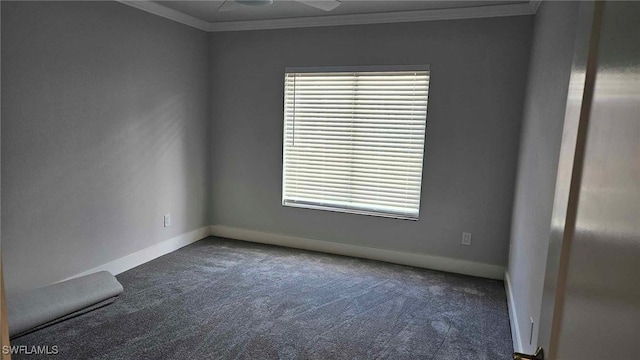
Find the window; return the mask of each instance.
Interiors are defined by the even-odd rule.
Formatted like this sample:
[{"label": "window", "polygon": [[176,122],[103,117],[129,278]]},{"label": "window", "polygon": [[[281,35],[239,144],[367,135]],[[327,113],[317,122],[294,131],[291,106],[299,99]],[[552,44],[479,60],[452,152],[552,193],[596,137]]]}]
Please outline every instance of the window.
[{"label": "window", "polygon": [[285,78],[283,168],[283,205],[317,209],[417,220],[419,212],[429,79],[428,66],[412,67],[318,68],[287,68]]}]

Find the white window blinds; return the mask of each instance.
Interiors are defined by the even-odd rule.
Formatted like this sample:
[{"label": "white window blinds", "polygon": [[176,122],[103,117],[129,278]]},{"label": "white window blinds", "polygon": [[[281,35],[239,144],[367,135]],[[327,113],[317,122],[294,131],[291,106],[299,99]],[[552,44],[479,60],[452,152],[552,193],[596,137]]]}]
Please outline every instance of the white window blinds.
[{"label": "white window blinds", "polygon": [[419,212],[429,79],[429,69],[424,66],[389,69],[375,68],[357,69],[288,69],[285,76],[283,170],[283,205],[410,219],[417,219]]}]

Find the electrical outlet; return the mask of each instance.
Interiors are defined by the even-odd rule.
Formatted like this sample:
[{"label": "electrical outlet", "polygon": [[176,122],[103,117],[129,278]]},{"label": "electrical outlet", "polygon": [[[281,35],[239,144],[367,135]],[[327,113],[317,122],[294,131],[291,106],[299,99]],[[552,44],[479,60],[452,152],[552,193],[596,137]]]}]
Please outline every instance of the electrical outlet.
[{"label": "electrical outlet", "polygon": [[165,214],[164,217],[164,227],[169,227],[171,224],[171,214]]},{"label": "electrical outlet", "polygon": [[462,239],[461,244],[463,245],[470,246],[471,244],[472,233],[464,232],[462,234]]}]

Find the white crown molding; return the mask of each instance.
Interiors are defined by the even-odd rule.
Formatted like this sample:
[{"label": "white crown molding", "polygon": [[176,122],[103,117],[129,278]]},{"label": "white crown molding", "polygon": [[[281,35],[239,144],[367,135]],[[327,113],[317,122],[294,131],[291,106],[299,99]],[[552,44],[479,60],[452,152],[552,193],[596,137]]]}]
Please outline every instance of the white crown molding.
[{"label": "white crown molding", "polygon": [[218,22],[209,23],[209,32],[230,31],[257,30],[312,27],[329,26],[356,25],[411,22],[481,18],[527,15],[533,15],[531,3],[520,3],[518,4],[511,4],[471,7],[472,8],[460,8],[379,13],[344,15],[332,15],[313,17],[242,21]]},{"label": "white crown molding", "polygon": [[153,1],[135,0],[114,0],[121,3],[171,20],[205,31],[209,31],[210,25],[208,22],[162,5]]},{"label": "white crown molding", "polygon": [[356,25],[411,22],[483,18],[528,15],[532,15],[536,13],[541,1],[530,1],[525,3],[507,4],[461,8],[426,10],[344,15],[331,15],[311,17],[238,21],[218,22],[208,22],[169,8],[153,1],[139,0],[115,0],[122,3],[204,31],[213,32],[258,30],[350,25]]},{"label": "white crown molding", "polygon": [[503,280],[505,270],[503,266],[420,253],[413,253],[329,241],[252,230],[220,225],[211,225],[209,233],[213,236],[300,249],[381,261],[398,264],[449,272],[499,280]]},{"label": "white crown molding", "polygon": [[542,2],[542,0],[537,0],[539,1],[530,1],[529,3],[531,10],[532,14],[536,14]]}]

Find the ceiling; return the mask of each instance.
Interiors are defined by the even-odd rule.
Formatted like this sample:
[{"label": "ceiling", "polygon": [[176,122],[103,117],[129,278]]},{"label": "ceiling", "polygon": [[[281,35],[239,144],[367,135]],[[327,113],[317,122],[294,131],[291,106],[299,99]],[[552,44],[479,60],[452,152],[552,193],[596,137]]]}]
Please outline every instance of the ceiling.
[{"label": "ceiling", "polygon": [[505,4],[527,3],[528,1],[417,1],[389,1],[375,0],[371,1],[355,0],[343,0],[340,6],[333,10],[328,12],[305,5],[292,0],[275,0],[271,6],[238,6],[232,11],[217,11],[225,1],[213,0],[211,1],[156,1],[162,5],[208,22],[221,22],[247,20],[280,19],[325,16],[397,12],[398,11],[409,11],[477,7],[482,6]]},{"label": "ceiling", "polygon": [[[512,0],[484,1],[469,1],[453,0],[445,1],[423,0],[341,0],[340,6],[328,12],[290,0],[275,0],[271,6],[248,6],[236,4],[233,0],[224,0],[174,1],[135,1],[119,0],[126,4],[207,31],[224,31],[336,25],[400,22],[504,16],[535,14],[540,1]],[[233,11],[218,11],[223,5],[227,8],[233,5]]]}]

